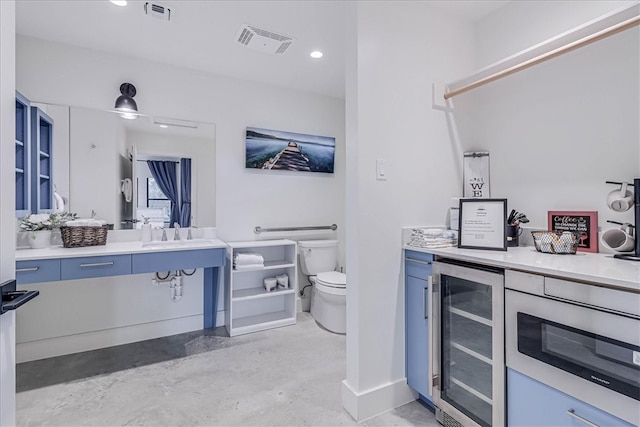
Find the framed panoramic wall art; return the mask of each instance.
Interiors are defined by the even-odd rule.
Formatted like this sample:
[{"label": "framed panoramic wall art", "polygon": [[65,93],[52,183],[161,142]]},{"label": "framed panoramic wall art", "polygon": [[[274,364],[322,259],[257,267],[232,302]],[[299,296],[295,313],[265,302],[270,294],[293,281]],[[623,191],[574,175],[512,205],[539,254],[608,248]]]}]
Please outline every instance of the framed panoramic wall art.
[{"label": "framed panoramic wall art", "polygon": [[249,168],[269,170],[281,170],[328,173],[334,173],[335,145],[335,137],[317,136],[283,131],[246,127],[245,167]]}]

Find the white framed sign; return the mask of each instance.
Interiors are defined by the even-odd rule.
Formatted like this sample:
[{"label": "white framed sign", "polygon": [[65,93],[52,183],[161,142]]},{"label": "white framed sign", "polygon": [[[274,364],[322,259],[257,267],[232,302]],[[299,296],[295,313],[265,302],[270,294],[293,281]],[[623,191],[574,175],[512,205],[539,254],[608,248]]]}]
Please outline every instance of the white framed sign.
[{"label": "white framed sign", "polygon": [[507,251],[506,230],[507,208],[507,199],[477,199],[460,199],[459,206],[459,236],[458,247],[463,248]]}]

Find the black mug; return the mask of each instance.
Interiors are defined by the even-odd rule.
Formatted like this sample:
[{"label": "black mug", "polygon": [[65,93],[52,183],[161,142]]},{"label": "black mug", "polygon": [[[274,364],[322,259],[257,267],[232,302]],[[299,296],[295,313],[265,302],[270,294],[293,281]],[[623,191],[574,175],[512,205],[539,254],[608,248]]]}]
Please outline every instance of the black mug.
[{"label": "black mug", "polygon": [[523,229],[520,229],[519,225],[506,225],[506,233],[507,247],[519,247],[519,237],[522,233]]}]

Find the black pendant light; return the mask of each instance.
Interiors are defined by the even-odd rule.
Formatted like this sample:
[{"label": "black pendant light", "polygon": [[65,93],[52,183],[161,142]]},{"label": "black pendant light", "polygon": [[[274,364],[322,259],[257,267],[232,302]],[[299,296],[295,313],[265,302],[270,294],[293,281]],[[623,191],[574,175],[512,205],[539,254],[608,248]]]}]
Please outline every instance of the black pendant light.
[{"label": "black pendant light", "polygon": [[137,94],[136,89],[134,85],[130,83],[123,83],[120,87],[121,94],[116,100],[115,105],[115,109],[124,113],[126,113],[121,116],[124,118],[136,118],[136,114],[125,114],[128,113],[137,113],[137,105],[133,97]]}]

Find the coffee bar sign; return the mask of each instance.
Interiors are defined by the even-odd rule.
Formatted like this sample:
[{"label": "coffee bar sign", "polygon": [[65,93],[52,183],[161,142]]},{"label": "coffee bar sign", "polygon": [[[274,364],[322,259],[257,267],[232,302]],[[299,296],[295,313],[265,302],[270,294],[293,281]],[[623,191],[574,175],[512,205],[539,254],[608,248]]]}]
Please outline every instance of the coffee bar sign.
[{"label": "coffee bar sign", "polygon": [[577,248],[578,251],[589,252],[598,252],[598,239],[597,235],[598,226],[597,211],[548,211],[548,224],[549,230],[557,231],[561,232],[568,231],[576,233],[579,242]]}]

